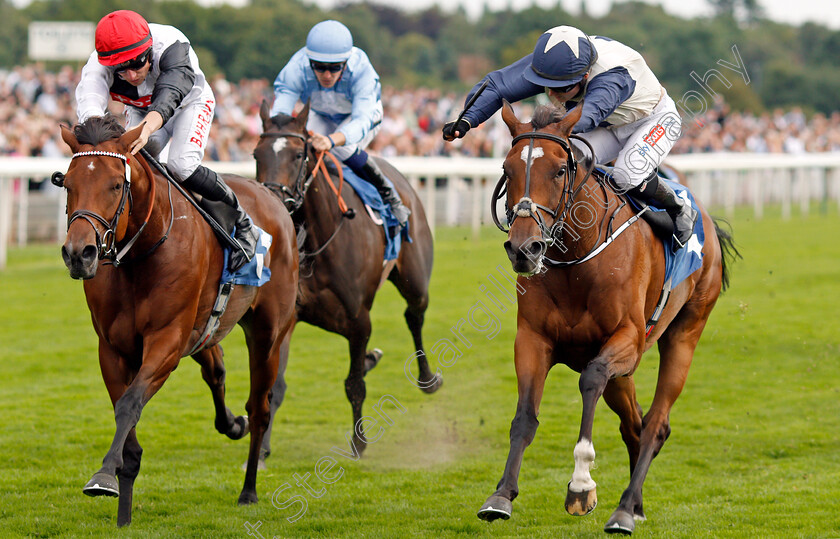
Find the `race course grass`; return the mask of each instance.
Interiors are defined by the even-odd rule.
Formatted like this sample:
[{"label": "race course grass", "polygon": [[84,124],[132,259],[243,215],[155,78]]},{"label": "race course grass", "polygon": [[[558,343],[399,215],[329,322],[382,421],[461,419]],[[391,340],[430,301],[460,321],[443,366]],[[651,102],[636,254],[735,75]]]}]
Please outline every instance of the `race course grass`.
[{"label": "race course grass", "polygon": [[[424,334],[427,350],[447,338],[460,350],[432,363],[441,369],[445,384],[435,395],[425,395],[410,383],[403,366],[414,350],[402,316],[404,304],[392,286],[386,284],[375,301],[371,345],[386,351],[380,365],[367,375],[366,414],[384,395],[394,398],[405,410],[382,404],[393,425],[379,419],[380,436],[358,462],[339,456],[352,420],[343,385],[348,366],[346,342],[340,337],[301,323],[296,330],[287,374],[288,392],[278,415],[268,469],[258,475],[259,504],[237,507],[248,440],[232,441],[214,431],[212,399],[196,364],[187,358],[143,411],[137,434],[145,453],[134,493],[133,522],[129,528],[116,530],[116,499],[84,497],[81,488],[100,465],[114,435],[113,411],[99,373],[96,341],[80,283],[69,279],[55,245],[12,249],[0,283],[0,537],[119,537],[124,538],[271,537],[598,537],[628,481],[627,454],[619,435],[617,417],[600,401],[594,428],[599,505],[588,517],[571,517],[562,509],[582,410],[576,374],[561,365],[553,369],[547,382],[536,439],[526,452],[512,519],[487,524],[474,515],[501,477],[508,448],[508,431],[516,406],[516,380],[512,362],[516,312],[487,274],[504,283],[501,270],[510,275],[501,233],[487,227],[475,241],[467,229],[438,229],[431,296]],[[771,210],[759,221],[739,212],[732,220],[735,241],[744,257],[733,265],[731,288],[720,298],[698,347],[685,390],[671,413],[672,435],[653,464],[644,487],[647,521],[636,524],[637,537],[840,537],[840,220],[836,206],[826,212],[783,221]],[[225,339],[228,405],[242,415],[247,392],[247,359],[241,329]],[[644,359],[636,375],[640,403],[647,410],[652,397],[658,362],[654,349]],[[331,461],[337,461],[327,485],[315,478],[316,467]],[[465,341],[458,340],[449,328],[459,327]]]}]

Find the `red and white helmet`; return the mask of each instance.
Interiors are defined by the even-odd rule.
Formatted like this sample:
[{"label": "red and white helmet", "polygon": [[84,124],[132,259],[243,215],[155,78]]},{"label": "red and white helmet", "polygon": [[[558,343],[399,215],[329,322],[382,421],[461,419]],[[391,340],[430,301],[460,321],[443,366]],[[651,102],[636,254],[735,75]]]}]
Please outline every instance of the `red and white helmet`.
[{"label": "red and white helmet", "polygon": [[95,33],[95,46],[100,64],[107,66],[114,66],[135,59],[152,46],[152,38],[147,21],[138,13],[128,10],[120,10],[110,13],[101,19],[97,25]]}]

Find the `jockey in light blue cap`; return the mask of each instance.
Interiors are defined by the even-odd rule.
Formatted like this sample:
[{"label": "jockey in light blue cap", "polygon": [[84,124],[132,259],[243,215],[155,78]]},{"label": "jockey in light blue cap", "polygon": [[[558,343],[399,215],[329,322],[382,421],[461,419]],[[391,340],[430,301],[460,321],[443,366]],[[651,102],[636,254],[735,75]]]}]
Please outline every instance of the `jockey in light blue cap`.
[{"label": "jockey in light blue cap", "polygon": [[675,249],[684,246],[692,234],[699,213],[664,182],[660,182],[656,170],[681,134],[681,119],[674,103],[639,53],[617,41],[601,36],[589,36],[572,26],[557,26],[543,33],[538,39],[533,52],[508,66],[488,74],[467,96],[467,102],[485,82],[487,88],[478,96],[459,122],[448,122],[443,129],[444,140],[463,137],[469,129],[485,121],[502,106],[502,99],[514,102],[546,92],[550,100],[569,109],[582,101],[582,115],[573,130],[592,145],[597,163],[615,162],[612,178],[618,188],[666,210],[674,222]]},{"label": "jockey in light blue cap", "polygon": [[364,150],[379,130],[383,114],[379,77],[363,50],[353,46],[352,34],[341,22],[328,19],[313,26],[306,39],[306,46],[297,51],[276,77],[274,84],[275,99],[271,112],[271,117],[281,114],[291,115],[298,100],[311,103],[307,126],[312,133],[312,146],[319,151],[330,151],[359,176],[377,188],[385,203],[389,204],[394,215],[403,226],[407,223],[410,212],[402,203],[396,190],[390,184],[377,165]]}]

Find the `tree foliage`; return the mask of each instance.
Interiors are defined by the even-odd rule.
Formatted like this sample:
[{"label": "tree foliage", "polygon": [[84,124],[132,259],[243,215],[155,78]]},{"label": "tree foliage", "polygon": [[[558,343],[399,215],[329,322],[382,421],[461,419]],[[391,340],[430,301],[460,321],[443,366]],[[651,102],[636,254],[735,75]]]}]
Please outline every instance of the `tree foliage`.
[{"label": "tree foliage", "polygon": [[[563,10],[561,1],[548,8],[533,5],[518,10],[484,11],[477,20],[468,19],[463,9],[445,13],[440,7],[408,12],[374,3],[344,4],[328,12],[302,0],[251,0],[247,7],[216,6],[207,8],[190,0],[166,0],[138,5],[124,0],[36,0],[23,8],[16,8],[10,0],[0,0],[0,67],[8,68],[28,63],[26,39],[29,21],[97,20],[114,9],[137,9],[150,21],[176,25],[190,38],[209,77],[219,71],[232,81],[242,78],[273,79],[292,54],[303,46],[308,29],[319,21],[332,17],[345,23],[353,34],[355,44],[366,51],[386,84],[401,86],[430,86],[462,90],[476,83],[475,69],[464,69],[464,63],[497,69],[530,53],[538,35],[555,24],[574,24],[590,34],[611,37],[640,51],[673,97],[677,99],[686,92],[700,89],[691,72],[702,77],[713,69],[732,77],[733,87],[714,86],[735,108],[759,111],[770,107],[801,105],[807,110],[829,112],[837,108],[835,96],[840,95],[840,75],[834,67],[840,52],[840,32],[810,22],[798,28],[765,19],[758,0],[708,0],[716,15],[685,20],[665,12],[662,7],[642,2],[615,2],[607,14],[596,18],[584,11],[575,16]],[[748,85],[733,71],[721,66],[720,61],[734,63],[732,47],[737,49],[750,77]]]}]

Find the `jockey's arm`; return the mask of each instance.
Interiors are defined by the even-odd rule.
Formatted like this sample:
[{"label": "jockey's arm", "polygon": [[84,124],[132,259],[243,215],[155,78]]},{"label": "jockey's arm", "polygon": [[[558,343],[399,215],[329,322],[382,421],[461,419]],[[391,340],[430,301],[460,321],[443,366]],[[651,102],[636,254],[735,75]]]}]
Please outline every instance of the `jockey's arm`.
[{"label": "jockey's arm", "polygon": [[[573,133],[586,133],[596,128],[626,100],[632,95],[636,87],[636,83],[629,74],[625,67],[617,67],[593,77],[587,86],[583,97],[584,101],[581,119],[573,128]],[[568,101],[566,108],[570,109],[577,103]]]}]

